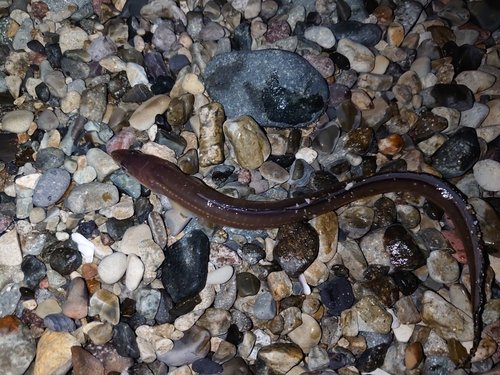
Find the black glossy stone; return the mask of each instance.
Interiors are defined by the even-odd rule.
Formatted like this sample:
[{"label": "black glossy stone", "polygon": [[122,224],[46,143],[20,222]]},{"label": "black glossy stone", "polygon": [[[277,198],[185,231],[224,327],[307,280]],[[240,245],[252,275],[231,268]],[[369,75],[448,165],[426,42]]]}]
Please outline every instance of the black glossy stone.
[{"label": "black glossy stone", "polygon": [[125,93],[122,98],[122,101],[127,102],[142,102],[147,100],[154,96],[150,89],[144,84],[137,84]]},{"label": "black glossy stone", "polygon": [[126,230],[134,225],[134,219],[130,218],[121,220],[111,217],[106,222],[107,232],[112,239],[116,241],[121,240]]},{"label": "black glossy stone", "polygon": [[358,359],[356,364],[356,368],[361,372],[371,372],[378,368],[382,366],[389,346],[389,345],[384,343],[379,345],[369,348],[362,353]]},{"label": "black glossy stone", "polygon": [[339,182],[337,178],[331,173],[327,171],[319,170],[312,172],[310,180],[310,184],[314,190],[318,190],[326,188]]},{"label": "black glossy stone", "polygon": [[16,158],[16,154],[18,150],[17,144],[18,142],[17,134],[11,133],[0,133],[0,159],[6,163],[13,162]]},{"label": "black glossy stone", "polygon": [[[388,307],[392,306],[396,303],[399,298],[399,291],[398,287],[393,279],[387,275],[383,276],[367,282],[363,283],[363,287],[369,289],[374,295],[378,297],[383,304]],[[384,268],[387,266],[383,266]]]},{"label": "black glossy stone", "polygon": [[141,197],[134,201],[134,210],[136,214],[136,219],[138,223],[143,223],[146,221],[149,214],[153,209],[153,206],[147,197]]},{"label": "black glossy stone", "polygon": [[35,92],[37,96],[41,101],[46,102],[49,100],[50,96],[50,91],[47,85],[43,82],[42,82],[35,87]]},{"label": "black glossy stone", "polygon": [[481,64],[481,62],[486,51],[475,46],[471,45],[464,44],[459,47],[457,51],[453,55],[452,64],[455,69],[455,75],[463,71],[473,70],[477,70]]},{"label": "black glossy stone", "polygon": [[412,294],[417,290],[418,286],[418,279],[412,272],[406,271],[397,271],[391,275],[395,282],[397,286],[403,295],[408,296]]},{"label": "black glossy stone", "polygon": [[46,267],[44,263],[33,255],[25,255],[21,264],[21,269],[24,274],[24,282],[28,288],[35,288],[38,284],[46,275]]},{"label": "black glossy stone", "polygon": [[194,230],[166,249],[165,254],[166,259],[162,266],[162,282],[166,290],[172,298],[175,303],[197,295],[205,287],[208,270],[207,266],[209,258],[210,248],[208,237],[201,230]]},{"label": "black glossy stone", "polygon": [[113,345],[116,350],[121,357],[126,357],[139,358],[140,354],[136,339],[135,333],[128,324],[127,324],[121,322],[114,326],[113,341]]},{"label": "black glossy stone", "polygon": [[89,65],[84,62],[75,60],[67,57],[63,57],[60,62],[62,71],[66,77],[70,77],[74,80],[79,79],[85,80],[90,74],[90,70]]},{"label": "black glossy stone", "polygon": [[351,307],[354,302],[354,296],[350,282],[345,277],[336,277],[322,286],[321,293],[321,299],[329,314],[335,316],[340,316],[341,312]]},{"label": "black glossy stone", "polygon": [[81,222],[78,227],[77,232],[81,234],[85,237],[87,238],[91,236],[92,234],[97,228],[95,221],[91,220],[93,221],[89,221]]},{"label": "black glossy stone", "polygon": [[170,313],[174,305],[174,303],[172,299],[164,289],[158,289],[160,292],[160,301],[158,310],[155,317],[155,321],[159,324],[172,323],[176,319]]},{"label": "black glossy stone", "polygon": [[400,224],[395,224],[390,226],[385,230],[383,239],[386,250],[390,257],[390,261],[395,270],[408,271],[414,270],[425,264],[425,260],[421,251],[415,240],[409,232]]},{"label": "black glossy stone", "polygon": [[108,85],[108,91],[111,96],[116,99],[119,99],[123,97],[131,87],[127,77],[126,72],[121,72],[112,76]]},{"label": "black glossy stone", "polygon": [[462,127],[453,134],[436,152],[432,158],[431,166],[435,168],[441,173],[444,178],[452,178],[461,176],[471,169],[478,159],[480,154],[480,147],[475,129],[468,127]]},{"label": "black glossy stone", "polygon": [[158,129],[158,131],[155,140],[156,143],[166,146],[173,150],[177,156],[182,155],[187,145],[186,139],[172,132],[169,132],[163,129]]},{"label": "black glossy stone", "polygon": [[42,43],[37,40],[32,40],[27,43],[27,47],[31,50],[38,53],[42,54],[46,54],[45,48]]},{"label": "black glossy stone", "polygon": [[344,70],[349,70],[350,68],[350,63],[348,58],[341,54],[337,52],[334,52],[329,55],[330,58],[339,69]]},{"label": "black glossy stone", "polygon": [[80,252],[76,250],[66,247],[62,247],[56,249],[52,251],[49,257],[49,263],[52,269],[64,276],[68,275],[72,272],[77,270],[81,266],[82,262],[82,257]]},{"label": "black glossy stone", "polygon": [[316,120],[324,110],[328,96],[328,86],[317,70],[312,67],[306,60],[294,53],[278,50],[260,50],[258,51],[238,51],[217,55],[208,62],[204,75],[206,88],[211,98],[224,106],[224,110],[227,117],[236,117],[243,114],[251,116],[262,126],[285,127],[299,127],[307,125]]},{"label": "black glossy stone", "polygon": [[237,251],[238,255],[244,260],[251,265],[258,263],[260,260],[264,259],[266,254],[264,249],[260,246],[256,244],[252,243],[244,243]]},{"label": "black glossy stone", "polygon": [[372,208],[373,208],[375,214],[372,225],[372,228],[382,228],[390,225],[396,222],[397,216],[396,206],[393,200],[386,197],[382,197],[376,201]]},{"label": "black glossy stone", "polygon": [[239,330],[237,325],[232,323],[229,327],[226,338],[226,342],[227,341],[236,346],[240,344],[242,342],[243,338],[243,334]]},{"label": "black glossy stone", "polygon": [[175,81],[172,77],[164,75],[159,75],[161,76],[156,77],[152,85],[151,86],[151,91],[154,95],[167,94],[171,91],[175,83]]}]

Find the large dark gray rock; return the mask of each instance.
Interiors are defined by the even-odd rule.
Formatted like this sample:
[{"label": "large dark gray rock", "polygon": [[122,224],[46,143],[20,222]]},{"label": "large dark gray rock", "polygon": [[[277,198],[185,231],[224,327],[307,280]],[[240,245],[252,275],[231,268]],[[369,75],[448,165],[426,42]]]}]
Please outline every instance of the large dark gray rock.
[{"label": "large dark gray rock", "polygon": [[305,126],[316,120],[324,111],[328,97],[328,86],[317,70],[298,54],[279,50],[261,50],[259,51],[238,51],[217,55],[208,62],[204,75],[206,88],[211,98],[224,106],[225,113],[228,118],[236,117],[240,115],[248,115],[254,118],[261,126],[280,127],[300,127]]}]

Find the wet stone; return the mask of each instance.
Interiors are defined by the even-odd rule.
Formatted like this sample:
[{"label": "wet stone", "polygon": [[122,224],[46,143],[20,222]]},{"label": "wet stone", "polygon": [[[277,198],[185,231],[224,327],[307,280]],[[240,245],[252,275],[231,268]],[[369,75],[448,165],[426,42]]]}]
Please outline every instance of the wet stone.
[{"label": "wet stone", "polygon": [[386,353],[389,347],[387,344],[384,343],[367,349],[358,359],[356,366],[359,371],[365,372],[369,372],[373,371],[382,366],[386,355]]},{"label": "wet stone", "polygon": [[77,269],[81,266],[82,262],[82,257],[80,252],[71,248],[62,247],[56,249],[50,254],[49,259],[49,263],[53,270],[64,276],[69,274]]},{"label": "wet stone", "polygon": [[357,239],[361,237],[368,232],[371,227],[374,217],[374,212],[371,208],[364,206],[360,206],[358,207],[353,207],[349,208],[342,213],[339,217],[339,226],[345,233],[349,237],[353,239]]},{"label": "wet stone", "polygon": [[134,332],[127,323],[120,322],[114,326],[113,344],[118,354],[124,357],[140,358],[139,348],[137,344],[136,336]]},{"label": "wet stone", "polygon": [[[297,55],[285,51],[271,50],[249,52],[241,51],[216,56],[209,62],[205,71],[205,84],[208,92],[212,99],[221,103],[228,117],[236,117],[243,114],[253,117],[258,124],[265,126],[285,127],[304,126],[318,118],[324,108],[328,95],[326,83],[317,71],[302,58]],[[295,72],[300,72],[300,79],[294,77]],[[276,71],[275,66],[280,66],[280,70]],[[231,80],[226,80],[229,75]]]},{"label": "wet stone", "polygon": [[242,297],[252,296],[257,294],[260,288],[260,281],[256,276],[251,273],[247,272],[242,272],[237,274],[236,279],[236,284],[239,296]]},{"label": "wet stone", "polygon": [[257,357],[257,361],[256,365],[258,373],[267,374],[285,374],[301,361],[303,357],[302,351],[298,345],[282,343],[278,343],[265,346],[259,350]]},{"label": "wet stone", "polygon": [[351,307],[354,302],[354,297],[351,285],[347,279],[342,277],[337,277],[323,285],[321,292],[321,296],[323,304],[328,310],[328,314],[335,316],[340,316],[341,312]]},{"label": "wet stone", "polygon": [[422,266],[424,261],[421,250],[411,235],[402,225],[394,224],[387,228],[384,233],[384,245],[390,256],[390,260],[391,264],[395,269],[403,271],[407,270],[410,271]]},{"label": "wet stone", "polygon": [[120,316],[120,309],[118,297],[114,294],[104,289],[101,289],[91,296],[89,303],[89,315],[92,316],[99,315],[101,321],[110,323],[115,325],[119,322]]},{"label": "wet stone", "polygon": [[301,223],[294,223],[282,226],[278,232],[278,242],[273,251],[273,255],[274,259],[288,275],[294,277],[305,271],[316,258],[319,250],[319,241],[317,232],[309,224]]},{"label": "wet stone", "polygon": [[433,156],[431,166],[437,169],[442,174],[444,178],[450,178],[462,176],[465,173],[471,168],[478,159],[480,151],[476,132],[473,128],[464,127],[455,132],[438,150]]},{"label": "wet stone", "polygon": [[174,341],[174,347],[170,351],[161,354],[157,353],[157,358],[169,366],[175,366],[177,367],[192,363],[201,358],[205,358],[210,348],[210,336],[209,332],[202,328],[195,325],[186,331],[184,331],[184,336],[180,339]]},{"label": "wet stone", "polygon": [[200,292],[205,286],[207,275],[207,265],[209,257],[210,248],[208,239],[203,232],[196,230],[186,235],[181,239],[166,249],[166,260],[162,267],[162,282],[165,288],[175,302],[179,302],[183,300],[194,296]]}]

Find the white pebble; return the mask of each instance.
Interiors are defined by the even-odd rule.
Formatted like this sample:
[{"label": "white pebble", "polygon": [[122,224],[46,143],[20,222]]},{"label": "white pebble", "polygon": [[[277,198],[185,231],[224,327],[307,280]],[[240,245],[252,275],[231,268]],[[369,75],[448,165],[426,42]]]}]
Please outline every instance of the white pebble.
[{"label": "white pebble", "polygon": [[500,163],[494,160],[490,159],[486,159],[480,161],[476,163],[473,169],[474,176],[478,184],[484,189],[490,191],[500,191]]},{"label": "white pebble", "polygon": [[137,289],[143,277],[145,268],[144,264],[138,256],[134,254],[130,254],[128,257],[125,284],[128,290],[133,291]]},{"label": "white pebble", "polygon": [[104,258],[103,258],[98,267],[98,273],[103,283],[109,284],[113,284],[120,280],[125,273],[127,266],[127,255],[119,252],[116,252]]},{"label": "white pebble", "polygon": [[310,286],[306,282],[304,274],[303,273],[299,275],[298,280],[301,284],[302,286],[303,292],[305,295],[309,295],[311,294],[311,290]]},{"label": "white pebble", "polygon": [[95,250],[95,245],[89,240],[79,233],[75,232],[76,233],[72,233],[71,238],[74,242],[76,242],[78,246],[78,250],[81,252],[84,259],[86,263],[91,263],[93,260],[93,258]]},{"label": "white pebble", "polygon": [[206,283],[209,284],[222,284],[228,281],[232,276],[234,271],[232,266],[227,265],[222,267],[221,267],[214,271],[209,273],[208,274]]}]

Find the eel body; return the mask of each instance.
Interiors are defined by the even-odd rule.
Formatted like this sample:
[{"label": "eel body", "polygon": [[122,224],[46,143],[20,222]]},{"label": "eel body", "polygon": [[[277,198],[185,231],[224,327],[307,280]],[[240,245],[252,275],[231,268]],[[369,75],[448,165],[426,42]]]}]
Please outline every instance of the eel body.
[{"label": "eel body", "polygon": [[161,158],[129,150],[117,150],[112,153],[112,157],[126,172],[152,191],[166,196],[194,215],[215,223],[235,228],[254,229],[275,228],[287,223],[311,219],[322,214],[339,208],[359,199],[390,192],[403,191],[419,194],[443,209],[454,222],[455,228],[464,245],[470,273],[474,331],[474,340],[470,355],[464,362],[469,360],[477,348],[481,334],[481,313],[484,300],[483,293],[484,271],[483,246],[477,221],[471,207],[467,202],[465,196],[450,184],[431,175],[408,172],[394,172],[356,178],[298,197],[273,202],[251,201],[229,197],[210,188],[180,171],[176,165]]}]

